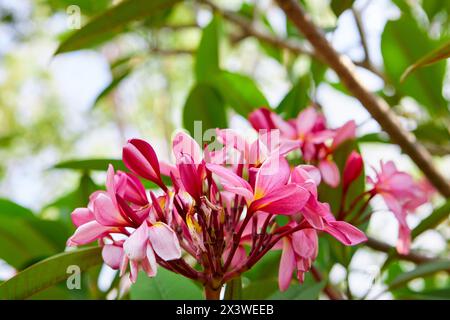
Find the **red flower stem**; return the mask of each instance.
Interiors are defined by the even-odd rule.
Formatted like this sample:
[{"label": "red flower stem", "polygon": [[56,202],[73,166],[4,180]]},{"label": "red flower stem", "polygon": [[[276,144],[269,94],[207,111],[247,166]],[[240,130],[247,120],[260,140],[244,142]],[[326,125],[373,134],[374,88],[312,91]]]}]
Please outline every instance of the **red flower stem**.
[{"label": "red flower stem", "polygon": [[233,245],[227,258],[226,262],[225,262],[223,270],[227,270],[238,247],[244,230],[246,226],[250,220],[252,216],[252,215],[247,213],[238,232],[234,237],[233,235]]},{"label": "red flower stem", "polygon": [[[348,210],[344,211],[343,217],[344,215],[344,218],[347,214],[352,212],[355,208],[358,203],[367,195],[369,195],[373,193],[373,190],[368,190],[370,191],[366,191],[357,196],[352,202]],[[341,219],[337,218],[339,219],[337,220],[343,220]]]}]

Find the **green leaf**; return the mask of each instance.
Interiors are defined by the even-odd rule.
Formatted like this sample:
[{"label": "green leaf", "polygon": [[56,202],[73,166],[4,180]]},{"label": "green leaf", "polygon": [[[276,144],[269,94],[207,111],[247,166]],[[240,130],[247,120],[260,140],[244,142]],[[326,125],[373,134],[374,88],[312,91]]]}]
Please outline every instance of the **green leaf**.
[{"label": "green leaf", "polygon": [[326,285],[326,280],[318,283],[312,282],[306,282],[302,284],[292,284],[287,291],[283,292],[278,292],[269,297],[270,300],[314,300],[318,299],[320,293]]},{"label": "green leaf", "polygon": [[63,250],[68,236],[68,230],[64,224],[59,221],[51,221],[41,219],[34,215],[31,211],[5,199],[0,199],[0,258],[17,269],[21,270],[31,262],[54,254]]},{"label": "green leaf", "polygon": [[423,278],[434,274],[441,271],[445,271],[450,272],[450,261],[432,261],[434,262],[425,263],[418,266],[413,270],[399,275],[392,280],[388,285],[388,290],[396,289],[408,284],[412,280],[419,278]]},{"label": "green leaf", "polygon": [[357,138],[358,143],[380,143],[387,144],[391,143],[388,136],[385,133],[381,132],[379,133],[370,133],[363,136]]},{"label": "green leaf", "polygon": [[402,75],[400,81],[402,82],[412,73],[417,69],[434,64],[450,57],[450,40],[443,45],[435,49],[418,60],[407,68]]},{"label": "green leaf", "polygon": [[442,124],[435,120],[430,121],[419,124],[417,128],[413,131],[417,138],[422,141],[425,141],[437,144],[448,144],[450,140],[450,133],[449,129],[446,125]]},{"label": "green leaf", "polygon": [[216,87],[231,108],[244,117],[247,118],[248,114],[255,110],[255,109],[269,105],[267,100],[250,77],[244,75],[226,71],[222,71],[212,78],[210,83]]},{"label": "green leaf", "polygon": [[264,278],[257,280],[250,281],[249,285],[243,289],[242,296],[243,300],[257,300],[266,299],[278,291],[278,281],[276,277],[271,277],[269,278]]},{"label": "green leaf", "polygon": [[310,101],[308,93],[311,83],[309,75],[305,75],[300,78],[283,99],[280,103],[276,109],[276,112],[284,115],[284,118],[293,118],[297,117],[298,113],[307,107]]},{"label": "green leaf", "polygon": [[102,263],[101,250],[100,246],[93,248],[88,248],[75,251],[62,253],[41,261],[33,265],[19,273],[12,278],[0,285],[0,300],[26,299],[34,294],[54,285],[69,277],[72,273],[67,273],[67,267],[74,265],[79,267],[81,271],[85,271],[91,267]]},{"label": "green leaf", "polygon": [[201,125],[202,131],[214,128],[223,128],[227,127],[227,118],[225,110],[225,103],[219,93],[211,86],[204,84],[197,84],[191,91],[187,99],[183,109],[183,125],[192,135],[196,134],[194,127],[195,121],[201,121]]},{"label": "green leaf", "polygon": [[211,20],[211,21],[203,30],[202,37],[200,43],[198,47],[196,60],[195,67],[195,74],[198,82],[206,81],[212,74],[219,73],[219,19],[216,17]]},{"label": "green leaf", "polygon": [[436,0],[425,0],[423,1],[422,2],[422,7],[426,13],[430,21],[439,13],[443,11],[447,11],[447,14],[450,13],[450,2],[448,1]]},{"label": "green leaf", "polygon": [[127,24],[133,21],[149,18],[156,15],[160,12],[172,6],[180,0],[125,0],[94,18],[82,28],[76,31],[61,43],[55,54],[57,54],[82,49],[98,44],[103,41],[124,30]]},{"label": "green leaf", "polygon": [[339,17],[345,10],[349,9],[353,6],[354,0],[332,0],[330,5],[331,7],[331,8],[337,17]]},{"label": "green leaf", "polygon": [[418,292],[407,289],[408,290],[402,290],[397,296],[396,294],[396,298],[404,300],[450,300],[450,288],[446,288],[442,289],[428,290]]},{"label": "green leaf", "polygon": [[442,222],[449,217],[450,211],[450,200],[448,200],[445,204],[440,207],[436,209],[415,228],[412,231],[412,238],[414,239],[415,238],[427,230],[435,228],[438,225]]},{"label": "green leaf", "polygon": [[424,31],[420,29],[416,21],[409,14],[403,14],[401,18],[387,23],[383,32],[381,45],[386,73],[399,94],[413,97],[422,105],[424,106],[430,115],[447,115],[449,111],[447,107],[447,103],[443,97],[442,90],[445,72],[445,62],[437,63],[427,68],[420,69],[409,77],[402,84],[400,80],[402,73],[413,63],[436,47],[437,42],[429,38],[428,34]]},{"label": "green leaf", "polygon": [[159,266],[157,275],[152,278],[148,277],[145,273],[141,272],[138,277],[137,282],[131,286],[130,297],[134,300],[198,300],[203,299],[203,295],[201,289],[197,286],[189,279],[160,267]]},{"label": "green leaf", "polygon": [[121,170],[125,171],[127,170],[122,160],[116,159],[85,159],[83,160],[75,160],[65,161],[57,164],[52,167],[54,169],[67,169],[89,171],[105,171],[108,169],[108,165],[111,164],[114,166],[115,170]]},{"label": "green leaf", "polygon": [[241,300],[242,298],[242,281],[241,277],[237,277],[228,282],[227,283],[225,287],[225,292],[224,299],[227,300]]},{"label": "green leaf", "polygon": [[52,9],[56,9],[67,10],[68,6],[75,5],[80,8],[80,13],[84,15],[88,15],[97,14],[102,11],[103,11],[111,4],[112,0],[98,0],[94,1],[90,0],[48,0],[46,1]]}]

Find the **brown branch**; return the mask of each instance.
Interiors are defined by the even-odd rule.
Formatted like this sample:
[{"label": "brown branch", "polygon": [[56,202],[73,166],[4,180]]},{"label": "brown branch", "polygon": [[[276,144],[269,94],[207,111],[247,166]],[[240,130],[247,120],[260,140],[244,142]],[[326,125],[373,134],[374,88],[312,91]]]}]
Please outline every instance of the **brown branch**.
[{"label": "brown branch", "polygon": [[423,145],[421,145],[413,134],[403,129],[399,120],[386,101],[370,92],[364,85],[355,72],[355,65],[346,57],[337,53],[322,33],[305,13],[302,7],[294,0],[276,0],[289,19],[294,23],[298,30],[304,34],[314,48],[316,53],[319,53],[324,61],[334,70],[339,77],[341,81],[347,88],[362,104],[390,137],[392,141],[399,145],[404,153],[408,154],[429,180],[444,197],[450,198],[450,184],[440,172],[434,167],[432,157]]},{"label": "brown branch", "polygon": [[400,259],[413,262],[419,264],[429,262],[437,259],[436,258],[422,255],[416,252],[411,251],[410,253],[405,255],[397,253],[395,248],[386,243],[369,237],[365,245],[372,249],[386,253],[392,254]]},{"label": "brown branch", "polygon": [[[327,283],[323,290],[330,300],[344,300],[344,298],[340,292],[333,286],[329,283]],[[323,281],[323,277],[319,270],[316,267],[312,266],[311,271],[312,274],[314,279],[318,282],[319,282]]]}]

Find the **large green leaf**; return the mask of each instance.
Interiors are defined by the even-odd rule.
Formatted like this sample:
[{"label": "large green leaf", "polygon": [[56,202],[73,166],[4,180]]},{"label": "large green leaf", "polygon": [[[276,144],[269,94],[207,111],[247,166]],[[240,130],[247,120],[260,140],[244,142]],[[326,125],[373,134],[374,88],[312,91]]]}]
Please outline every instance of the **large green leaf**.
[{"label": "large green leaf", "polygon": [[75,251],[62,253],[41,261],[33,265],[19,273],[12,278],[0,285],[0,299],[4,300],[19,299],[25,299],[30,297],[34,294],[54,285],[67,278],[72,274],[68,272],[68,266],[78,266],[82,272],[91,267],[102,263],[101,250],[100,246],[94,248],[88,248]]},{"label": "large green leaf", "polygon": [[412,237],[415,238],[427,230],[434,228],[450,216],[450,200],[447,201],[447,202],[438,208],[437,208],[426,218],[416,227],[412,230]]},{"label": "large green leaf", "polygon": [[395,296],[399,299],[408,300],[450,300],[450,288],[442,288],[444,289],[439,289],[419,291],[420,292],[409,290],[410,289],[403,290],[397,295]]},{"label": "large green leaf", "polygon": [[434,64],[438,62],[446,59],[450,57],[450,41],[447,41],[446,43],[430,52],[408,67],[402,75],[401,80],[402,82],[413,72],[417,69]]},{"label": "large green leaf", "polygon": [[272,295],[279,290],[278,287],[278,281],[275,275],[266,275],[268,277],[257,280],[250,281],[247,287],[244,288],[242,294],[242,298],[246,300],[257,300],[266,299]]},{"label": "large green leaf", "polygon": [[179,0],[125,0],[94,18],[82,28],[76,31],[61,43],[55,54],[82,49],[99,43],[124,30],[127,24],[133,21],[140,20],[146,18],[150,18],[179,2]]},{"label": "large green leaf", "polygon": [[132,285],[130,293],[131,299],[136,300],[196,300],[203,299],[202,291],[194,282],[178,274],[172,272],[160,267],[156,276],[152,278],[148,277],[145,273],[141,272],[139,275],[136,283]]},{"label": "large green leaf", "polygon": [[203,29],[202,37],[199,45],[197,51],[195,66],[195,73],[197,81],[201,82],[207,80],[211,75],[219,72],[219,19],[216,17],[211,20],[208,26]]},{"label": "large green leaf", "polygon": [[225,128],[227,125],[227,119],[225,109],[225,102],[219,93],[212,87],[206,84],[197,84],[191,91],[184,106],[183,113],[183,126],[194,135],[195,133],[194,126],[196,121],[201,121],[202,132],[203,131],[214,128]]},{"label": "large green leaf", "polygon": [[391,290],[399,288],[408,284],[412,280],[419,278],[423,278],[434,274],[438,272],[443,271],[450,272],[450,261],[434,261],[427,263],[421,264],[411,271],[400,274],[388,283],[388,289]]},{"label": "large green leaf", "polygon": [[248,114],[254,110],[261,107],[268,106],[267,100],[250,77],[244,75],[225,71],[223,71],[213,76],[210,83],[214,85],[219,91],[228,104],[238,113],[247,119]]},{"label": "large green leaf", "polygon": [[439,43],[429,38],[428,34],[420,28],[416,20],[407,14],[403,14],[401,18],[387,23],[382,35],[382,51],[386,73],[399,93],[406,96],[410,96],[417,100],[432,115],[443,115],[448,114],[448,110],[447,103],[443,97],[442,92],[442,88],[445,72],[445,63],[441,62],[419,70],[406,79],[402,84],[400,81],[401,75],[407,68],[420,58],[435,48]]},{"label": "large green leaf", "polygon": [[59,221],[54,221],[44,220],[37,217],[29,210],[2,198],[0,201],[0,258],[17,269],[21,270],[32,262],[37,260],[54,254],[64,249],[66,240],[69,235],[65,224]]}]

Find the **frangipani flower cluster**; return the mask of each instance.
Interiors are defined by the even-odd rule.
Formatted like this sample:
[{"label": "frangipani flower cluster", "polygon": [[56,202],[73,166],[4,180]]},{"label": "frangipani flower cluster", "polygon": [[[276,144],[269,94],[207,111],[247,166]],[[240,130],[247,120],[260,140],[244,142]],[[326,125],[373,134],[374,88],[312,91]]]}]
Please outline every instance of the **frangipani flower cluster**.
[{"label": "frangipani flower cluster", "polygon": [[[111,165],[108,170],[105,191],[94,192],[90,197],[88,207],[75,209],[71,218],[78,229],[68,241],[68,246],[79,246],[98,240],[103,247],[102,255],[105,263],[123,275],[128,271],[132,282],[136,281],[139,270],[143,270],[150,277],[155,276],[159,266],[200,282],[204,285],[207,298],[217,298],[223,285],[251,268],[271,250],[282,250],[279,274],[279,290],[286,290],[292,282],[293,273],[301,284],[318,254],[318,236],[324,231],[345,245],[356,245],[367,239],[363,232],[348,222],[341,221],[347,216],[331,212],[329,203],[321,202],[318,187],[323,179],[328,185],[337,186],[342,179],[345,191],[361,173],[363,166],[361,156],[355,151],[349,156],[341,180],[339,170],[333,160],[333,153],[342,142],[355,137],[355,124],[351,122],[336,130],[326,129],[324,117],[311,107],[301,113],[297,119],[287,122],[264,108],[256,111],[249,117],[251,122],[259,131],[256,140],[252,141],[229,129],[217,129],[217,140],[223,145],[217,150],[202,149],[189,135],[181,132],[174,137],[172,145],[175,163],[171,164],[159,160],[150,143],[139,139],[131,139],[123,149],[123,161],[130,172],[115,171]],[[389,182],[387,176],[393,172],[387,167],[374,183],[372,194],[380,194],[388,199],[390,194],[401,190],[392,187],[396,182]],[[286,158],[292,150],[301,150],[303,160],[306,164],[291,166]],[[411,197],[398,205],[407,210],[417,205]],[[157,187],[147,191],[143,184],[146,179]],[[281,225],[276,218],[281,215],[287,217],[288,222]],[[403,217],[403,211],[399,209],[396,214]]]}]

